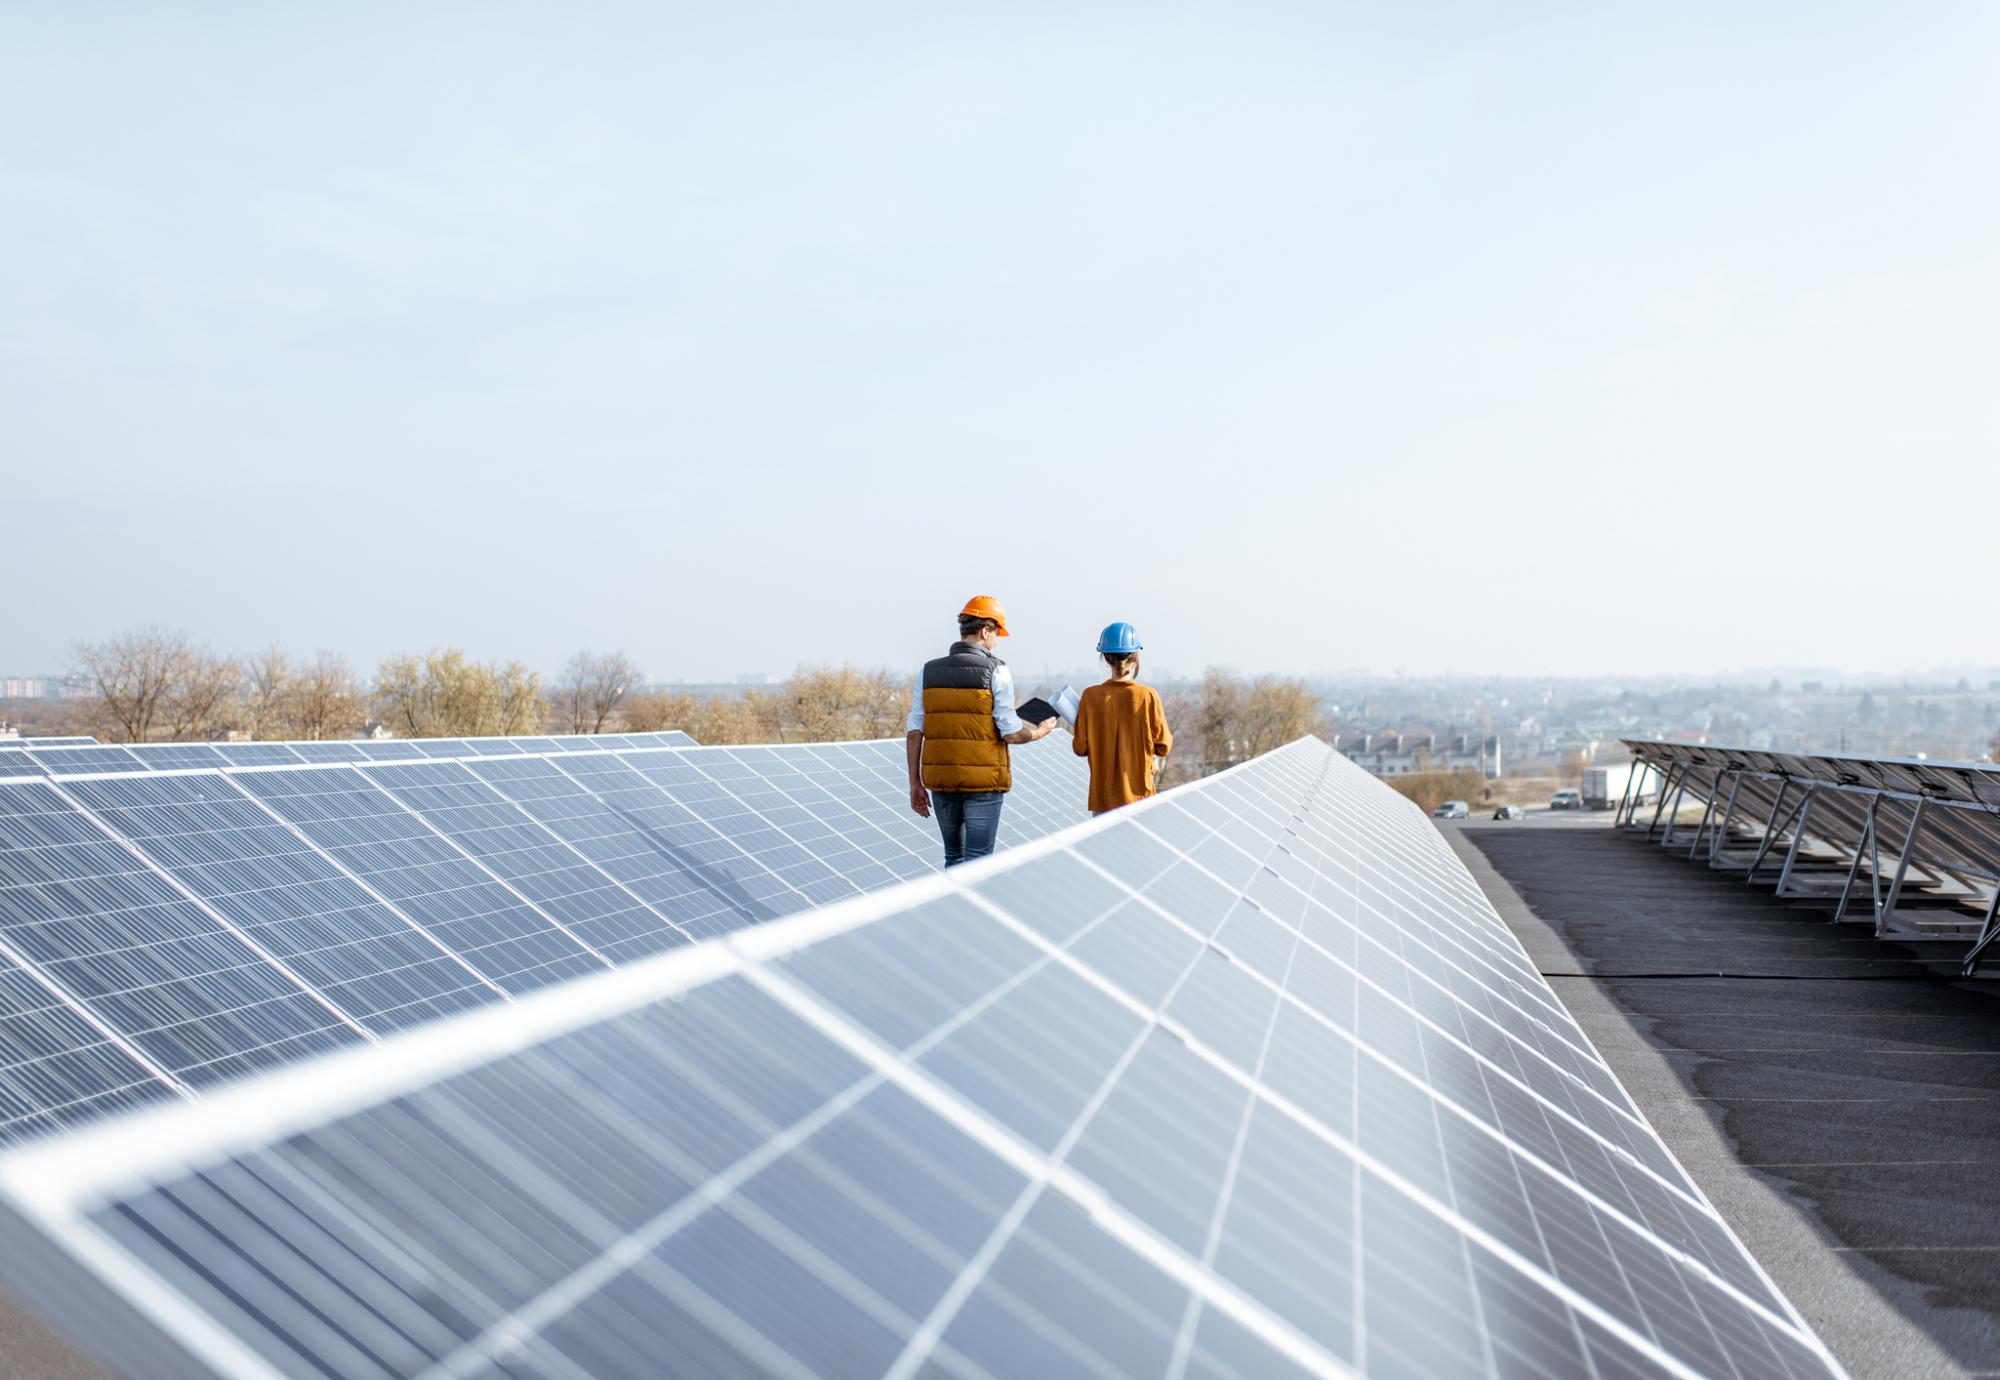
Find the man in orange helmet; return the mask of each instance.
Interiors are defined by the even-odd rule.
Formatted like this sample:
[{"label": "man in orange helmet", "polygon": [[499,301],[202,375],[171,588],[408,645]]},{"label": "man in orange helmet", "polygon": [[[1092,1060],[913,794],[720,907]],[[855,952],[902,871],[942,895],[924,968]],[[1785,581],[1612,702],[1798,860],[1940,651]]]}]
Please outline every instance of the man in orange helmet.
[{"label": "man in orange helmet", "polygon": [[992,853],[996,841],[1004,796],[1011,786],[1009,746],[1043,738],[1061,722],[1056,717],[1034,726],[1024,725],[1017,714],[1011,671],[992,651],[999,637],[1009,636],[1004,611],[997,599],[981,594],[969,600],[959,614],[959,638],[943,656],[924,664],[914,687],[906,743],[912,809],[920,816],[936,816],[943,839],[947,867]]}]

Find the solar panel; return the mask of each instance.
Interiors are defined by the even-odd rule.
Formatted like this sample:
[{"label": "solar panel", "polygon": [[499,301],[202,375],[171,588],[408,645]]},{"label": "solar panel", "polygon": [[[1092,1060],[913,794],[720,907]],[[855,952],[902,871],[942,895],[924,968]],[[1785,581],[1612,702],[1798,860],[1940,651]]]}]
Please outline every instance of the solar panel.
[{"label": "solar panel", "polygon": [[1201,1376],[1838,1376],[1838,1367],[1658,1141],[1422,813],[1312,739],[1244,767],[963,869],[719,940],[217,1094],[201,1108],[161,1108],[0,1159],[5,1282],[114,1363],[152,1375]]},{"label": "solar panel", "polygon": [[349,875],[471,966],[491,986],[510,995],[605,968],[607,960],[591,953],[555,921],[417,814],[357,771],[335,769],[241,773],[235,782]]},{"label": "solar panel", "polygon": [[[10,961],[30,970],[52,992],[62,993],[72,1014],[115,1033],[123,1047],[179,1091],[360,1041],[365,1036],[273,964],[236,930],[118,842],[115,835],[57,788],[35,780],[0,781],[0,940]],[[49,1061],[40,1051],[35,1030],[27,1029],[21,1052],[10,1059],[20,1077],[41,1078]],[[15,1135],[17,1122],[0,1130]]]},{"label": "solar panel", "polygon": [[[693,737],[676,730],[641,734],[399,740],[361,740],[152,743],[105,745],[90,737],[0,739],[0,774],[72,774],[133,769],[178,770],[199,767],[286,765],[309,762],[505,756],[569,751],[586,753],[628,748],[697,747]],[[20,753],[32,769],[10,759]]]},{"label": "solar panel", "polygon": [[25,754],[40,770],[51,773],[131,770],[144,767],[144,763],[126,748],[113,745],[109,746],[81,746],[32,749]]},{"label": "solar panel", "polygon": [[[441,759],[301,761],[317,744],[146,745],[126,751],[127,770],[0,776],[0,953],[61,1007],[51,1007],[23,987],[20,1010],[0,1005],[0,1144],[116,1106],[130,1068],[100,1088],[72,1056],[79,1022],[98,1033],[170,1095],[348,1043],[372,1042],[455,1011],[514,1000],[536,989],[936,870],[942,853],[931,824],[909,813],[901,780],[891,790],[887,763],[901,763],[902,743],[714,749],[655,746],[676,735],[632,735],[629,750],[453,755]],[[1083,764],[1051,748],[1017,753],[1021,783],[1004,833],[1028,839],[1082,817]],[[272,747],[298,749],[288,764],[202,765],[203,750]],[[833,759],[824,790],[789,764]],[[94,1044],[88,1060],[118,1061]]]},{"label": "solar panel", "polygon": [[[1778,895],[1831,902],[1834,921],[1871,924],[1876,936],[1923,941],[1967,940],[1961,971],[1972,977],[2000,933],[2000,768],[1984,763],[1826,754],[1806,755],[1718,745],[1624,740],[1637,761],[1654,766],[1661,782],[1650,812],[1628,787],[1614,820],[1714,868],[1774,886]],[[1684,808],[1699,803],[1702,809],[1692,829],[1678,818]]]},{"label": "solar panel", "polygon": [[308,989],[317,994],[357,1029],[378,1034],[482,1003],[498,995],[464,959],[409,922],[221,774],[86,779],[66,784],[66,793]]}]

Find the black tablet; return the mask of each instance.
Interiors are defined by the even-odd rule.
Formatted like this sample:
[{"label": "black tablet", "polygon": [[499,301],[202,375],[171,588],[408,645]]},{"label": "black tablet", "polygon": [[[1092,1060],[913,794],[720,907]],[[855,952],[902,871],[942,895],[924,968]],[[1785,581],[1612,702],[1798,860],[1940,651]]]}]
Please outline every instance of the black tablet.
[{"label": "black tablet", "polygon": [[1060,718],[1058,711],[1047,701],[1039,697],[1033,697],[1018,706],[1016,712],[1024,723],[1037,726],[1051,718]]}]

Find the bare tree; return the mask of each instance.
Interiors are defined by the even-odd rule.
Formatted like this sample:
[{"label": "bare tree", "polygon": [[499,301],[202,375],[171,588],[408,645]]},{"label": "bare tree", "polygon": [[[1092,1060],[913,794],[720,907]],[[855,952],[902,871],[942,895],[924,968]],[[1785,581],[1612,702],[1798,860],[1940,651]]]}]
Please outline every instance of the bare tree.
[{"label": "bare tree", "polygon": [[164,703],[164,720],[172,741],[195,741],[223,736],[240,713],[239,694],[243,680],[243,667],[232,658],[215,654],[200,647],[189,648],[181,675]]},{"label": "bare tree", "polygon": [[1247,684],[1229,671],[1210,668],[1192,705],[1192,741],[1184,755],[1206,776],[1310,734],[1326,732],[1322,702],[1300,681],[1266,677]]},{"label": "bare tree", "polygon": [[601,734],[616,708],[640,681],[640,672],[623,650],[601,654],[581,650],[565,664],[550,695],[558,726],[573,734]]},{"label": "bare tree", "polygon": [[628,732],[643,732],[682,729],[704,744],[856,740],[900,737],[908,714],[910,689],[908,681],[891,673],[846,667],[802,667],[781,687],[707,696],[636,692],[622,703],[619,716]]},{"label": "bare tree", "polygon": [[863,740],[891,737],[900,732],[909,711],[910,685],[885,671],[869,672],[852,668],[802,667],[786,682],[780,699],[781,737],[803,741]]},{"label": "bare tree", "polygon": [[379,666],[374,695],[379,714],[396,732],[408,737],[447,737],[528,734],[540,732],[546,710],[538,675],[519,663],[481,665],[469,661],[459,649],[438,649],[422,658],[404,655],[388,659]]},{"label": "bare tree", "polygon": [[1258,756],[1308,735],[1326,732],[1323,703],[1299,680],[1261,677],[1252,683],[1245,701],[1245,719],[1242,732],[1244,757]]},{"label": "bare tree", "polygon": [[311,741],[355,736],[364,727],[369,703],[348,663],[331,652],[321,651],[312,661],[301,667],[291,679],[284,709],[287,736]]},{"label": "bare tree", "polygon": [[185,632],[151,624],[129,630],[101,642],[79,642],[72,651],[72,671],[88,685],[94,698],[94,721],[99,735],[113,741],[142,742],[150,739],[167,700],[181,674],[190,647]]},{"label": "bare tree", "polygon": [[91,689],[95,702],[94,721],[100,734],[115,741],[142,742],[163,735],[182,741],[218,735],[230,725],[242,672],[236,662],[191,642],[185,632],[148,624],[98,643],[79,643],[72,654],[75,672]]},{"label": "bare tree", "polygon": [[646,692],[635,692],[623,698],[620,708],[621,723],[627,732],[658,732],[677,728],[691,733],[694,699],[690,695]]},{"label": "bare tree", "polygon": [[1205,673],[1196,704],[1194,725],[1201,775],[1210,775],[1243,759],[1238,742],[1247,692],[1239,679],[1225,671],[1212,668]]},{"label": "bare tree", "polygon": [[544,727],[548,704],[542,694],[540,675],[517,661],[505,665],[486,668],[492,679],[499,735],[539,734]]},{"label": "bare tree", "polygon": [[253,739],[274,739],[295,736],[290,732],[288,699],[293,690],[294,670],[289,656],[279,645],[273,644],[247,658],[244,664],[243,708],[246,728]]},{"label": "bare tree", "polygon": [[443,730],[433,728],[437,718],[435,686],[428,675],[425,660],[413,656],[401,655],[386,660],[379,666],[373,694],[376,707],[382,719],[392,732],[403,737],[443,736]]}]

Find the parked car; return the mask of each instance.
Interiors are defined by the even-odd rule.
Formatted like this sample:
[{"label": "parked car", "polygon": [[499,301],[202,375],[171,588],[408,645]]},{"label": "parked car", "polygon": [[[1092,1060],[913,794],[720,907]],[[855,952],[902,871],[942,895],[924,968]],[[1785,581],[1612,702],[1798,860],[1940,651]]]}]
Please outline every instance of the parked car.
[{"label": "parked car", "polygon": [[1444,802],[1432,812],[1434,818],[1447,819],[1464,819],[1469,817],[1469,807],[1465,801],[1452,800]]},{"label": "parked car", "polygon": [[1524,818],[1526,813],[1522,807],[1510,804],[1504,804],[1497,807],[1492,814],[1493,820],[1514,820]]},{"label": "parked car", "polygon": [[1575,789],[1562,789],[1555,792],[1551,799],[1549,809],[1554,810],[1581,810],[1585,808],[1581,793]]}]

